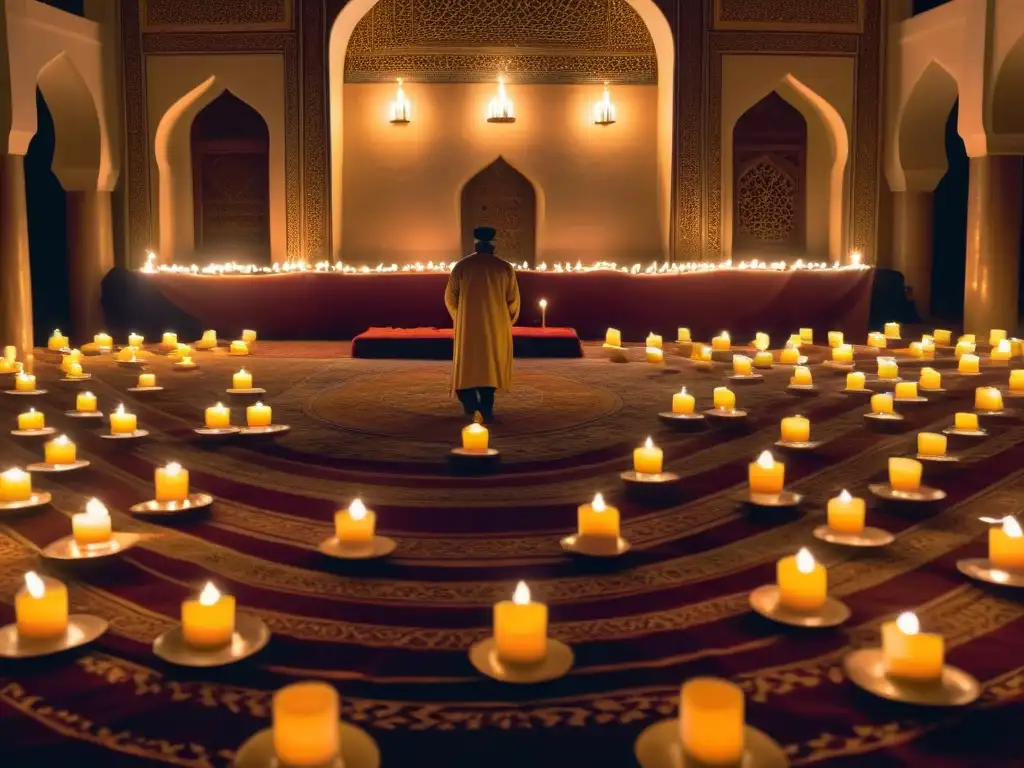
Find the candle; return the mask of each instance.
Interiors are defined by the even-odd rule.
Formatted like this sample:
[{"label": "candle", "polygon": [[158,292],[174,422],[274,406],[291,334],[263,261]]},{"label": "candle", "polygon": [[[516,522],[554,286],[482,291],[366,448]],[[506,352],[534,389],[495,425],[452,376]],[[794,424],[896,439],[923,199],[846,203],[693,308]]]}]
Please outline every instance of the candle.
[{"label": "candle", "polygon": [[48,341],[48,349],[55,351],[68,348],[69,346],[69,338],[61,333],[59,329],[55,329]]},{"label": "candle", "polygon": [[908,350],[910,357],[917,358],[922,358],[925,353],[924,347],[921,342],[912,342],[909,346]]},{"label": "candle", "polygon": [[155,374],[149,373],[144,373],[139,375],[137,387],[142,388],[156,387],[156,378]]},{"label": "candle", "polygon": [[798,415],[797,416],[785,417],[781,420],[781,440],[784,442],[807,442],[810,438],[810,420],[802,416]]},{"label": "candle", "polygon": [[894,491],[915,492],[920,489],[922,473],[922,464],[918,461],[913,459],[896,457],[889,457],[888,462],[888,470],[890,485]]},{"label": "candle", "polygon": [[748,477],[751,494],[776,495],[782,493],[784,482],[785,464],[775,462],[770,452],[764,450],[756,460],[748,465]]},{"label": "candle", "polygon": [[977,414],[964,412],[957,412],[954,418],[954,428],[958,430],[969,431],[978,431],[979,427],[979,422]]},{"label": "candle", "polygon": [[272,422],[272,410],[270,406],[266,405],[261,402],[258,402],[253,405],[247,407],[246,411],[247,427],[262,427],[271,426]]},{"label": "candle", "polygon": [[817,562],[807,548],[801,548],[797,554],[780,559],[777,564],[777,582],[779,589],[780,604],[784,607],[792,610],[809,612],[819,610],[827,598],[827,576],[825,568]]},{"label": "candle", "polygon": [[914,613],[902,613],[895,621],[886,622],[881,626],[883,659],[885,671],[889,676],[920,681],[936,680],[941,677],[944,666],[944,641],[941,635],[933,633],[921,633],[919,621]]},{"label": "candle", "polygon": [[177,334],[173,332],[164,332],[162,336],[162,346],[167,348],[176,349],[178,344]]},{"label": "candle", "polygon": [[112,338],[110,335],[104,332],[100,332],[94,336],[94,344],[99,347],[103,348],[107,348],[111,347],[113,343]]},{"label": "candle", "polygon": [[958,342],[963,342],[972,344],[976,344],[976,338],[975,334],[964,334],[959,337]]},{"label": "candle", "polygon": [[90,546],[109,542],[112,534],[112,523],[107,509],[98,499],[92,498],[87,504],[84,512],[72,515],[72,533],[75,543],[81,546]]},{"label": "candle", "polygon": [[802,343],[813,344],[813,333],[814,333],[812,328],[799,328],[799,336]]},{"label": "candle", "polygon": [[690,343],[692,340],[690,329],[686,327],[679,327],[677,330],[677,342],[682,343]]},{"label": "candle", "polygon": [[45,418],[43,413],[31,408],[29,411],[19,414],[17,418],[18,429],[24,431],[45,429]]},{"label": "candle", "polygon": [[646,340],[646,345],[649,349],[653,347],[656,348],[661,349],[663,345],[663,340],[661,336],[650,332]]},{"label": "candle", "polygon": [[768,369],[773,367],[773,357],[771,352],[767,351],[757,351],[753,360],[753,365],[755,368]]},{"label": "candle", "polygon": [[930,367],[926,367],[921,370],[918,384],[920,388],[925,389],[934,390],[941,389],[941,374],[936,370]]},{"label": "candle", "polygon": [[129,347],[137,349],[141,348],[144,342],[144,336],[131,332],[128,338],[128,343]]},{"label": "candle", "polygon": [[711,678],[695,678],[686,682],[682,687],[680,695],[680,734],[687,765],[691,760],[706,765],[738,765],[742,762],[745,742],[744,701],[742,689],[727,680]]},{"label": "candle", "polygon": [[736,398],[734,393],[726,387],[718,387],[713,390],[713,405],[715,409],[726,411],[731,411],[735,409],[736,403]]},{"label": "candle", "polygon": [[900,382],[895,385],[895,399],[899,400],[904,399],[914,399],[918,397],[918,386],[917,382]]},{"label": "candle", "polygon": [[799,362],[800,357],[799,350],[796,346],[789,344],[780,353],[780,364],[795,365]]},{"label": "candle", "polygon": [[695,398],[691,395],[687,393],[687,389],[683,387],[680,392],[673,395],[672,402],[672,409],[673,413],[682,414],[693,414],[695,407]]},{"label": "candle", "polygon": [[204,330],[202,338],[194,345],[200,349],[209,349],[217,346],[218,343],[216,330]]},{"label": "candle", "polygon": [[633,455],[634,471],[638,474],[652,474],[656,475],[662,473],[663,461],[663,451],[654,445],[652,439],[648,437],[643,446],[634,449]]},{"label": "candle", "polygon": [[705,345],[699,345],[698,356],[699,354],[698,360],[705,362],[712,362],[712,349]]},{"label": "candle", "polygon": [[186,643],[195,648],[202,649],[211,649],[223,646],[232,640],[235,628],[236,599],[232,596],[221,594],[211,582],[207,582],[200,594],[196,597],[184,600],[181,607],[181,630]]},{"label": "candle", "polygon": [[799,333],[795,333],[790,335],[787,342],[785,346],[791,346],[797,348],[799,348],[803,342],[803,341]]},{"label": "candle", "polygon": [[251,374],[243,368],[232,375],[232,388],[238,390],[246,390],[252,388],[253,378]]},{"label": "candle", "polygon": [[1001,522],[1001,528],[990,528],[989,533],[989,557],[992,567],[1012,571],[1019,571],[1024,570],[1024,534],[1017,520],[1011,516],[1007,516],[1000,521],[987,518],[981,518],[986,522]]},{"label": "candle", "polygon": [[1016,369],[1010,371],[1009,380],[1009,390],[1017,392],[1024,391],[1024,369]]},{"label": "candle", "polygon": [[884,324],[884,334],[887,339],[900,339],[900,323],[890,322]]},{"label": "candle", "polygon": [[272,700],[272,728],[274,755],[278,764],[295,768],[310,768],[335,764],[340,751],[339,729],[340,709],[340,698],[334,688],[323,682],[300,682],[284,687],[275,693]]},{"label": "candle", "polygon": [[71,363],[67,372],[67,378],[81,378],[84,372],[81,363]]},{"label": "candle", "polygon": [[71,363],[81,363],[82,354],[78,349],[73,349],[67,354],[62,356],[61,369],[65,374],[69,370]]},{"label": "candle", "polygon": [[245,341],[236,340],[231,342],[230,349],[230,354],[241,355],[248,355],[248,347]]},{"label": "candle", "polygon": [[608,328],[606,332],[605,345],[607,346],[619,348],[622,346],[621,339],[621,333],[618,329],[612,328]]},{"label": "candle", "polygon": [[846,380],[846,389],[853,390],[863,390],[865,387],[866,378],[864,373],[858,372],[847,373]]},{"label": "candle", "polygon": [[473,423],[463,428],[462,433],[462,446],[464,451],[481,452],[485,452],[488,450],[489,438],[489,431],[482,425],[477,423]]},{"label": "candle", "polygon": [[137,419],[136,415],[126,412],[123,404],[119,404],[117,411],[110,414],[110,418],[111,434],[131,434],[135,432],[137,428]]},{"label": "candle", "polygon": [[662,348],[653,346],[648,346],[646,349],[646,362],[652,364],[664,364],[664,356]]},{"label": "candle", "polygon": [[973,355],[975,351],[975,345],[973,342],[965,341],[958,341],[958,342],[955,348],[955,357],[958,361],[961,360],[964,355]]},{"label": "candle", "polygon": [[0,474],[0,502],[16,502],[27,501],[32,497],[31,478],[29,474],[18,468],[11,468]]},{"label": "candle", "polygon": [[790,380],[790,385],[803,386],[813,386],[813,381],[810,369],[807,366],[797,365],[794,370],[793,375]]},{"label": "candle", "polygon": [[763,332],[756,332],[753,344],[756,351],[766,351],[770,346],[770,338],[768,334]]},{"label": "candle", "polygon": [[163,467],[156,468],[154,473],[155,495],[156,501],[160,503],[185,501],[189,496],[189,472],[176,462],[172,462]]},{"label": "candle", "polygon": [[56,579],[45,577],[41,578],[32,570],[25,574],[24,585],[16,595],[15,602],[16,628],[19,638],[30,640],[45,640],[59,637],[67,631],[69,610],[68,603],[68,593],[66,585]]},{"label": "candle", "polygon": [[65,434],[60,436],[44,444],[44,462],[48,465],[73,464],[76,460],[76,445]]},{"label": "candle", "polygon": [[868,334],[867,342],[867,346],[875,348],[886,348],[887,342],[885,335],[877,332],[872,332]]},{"label": "candle", "polygon": [[877,374],[879,379],[895,379],[899,377],[898,366],[894,358],[886,357],[880,357],[877,361]]},{"label": "candle", "polygon": [[752,359],[746,356],[740,355],[735,355],[733,358],[733,373],[737,376],[748,376],[752,375]]},{"label": "candle", "polygon": [[192,356],[183,356],[177,364],[178,365],[184,367],[194,367],[195,365]]},{"label": "candle", "polygon": [[975,391],[975,411],[996,412],[1003,410],[1002,394],[996,387],[978,387]]},{"label": "candle", "polygon": [[892,414],[894,411],[893,397],[888,394],[876,394],[871,396],[870,404],[873,413],[880,414]]},{"label": "candle", "polygon": [[529,589],[523,581],[518,583],[511,601],[501,601],[494,606],[493,623],[494,637],[498,655],[504,662],[523,664],[537,663],[546,656],[547,647],[548,610],[546,604],[532,602]]},{"label": "candle", "polygon": [[1004,338],[993,348],[990,354],[990,359],[995,362],[1008,362],[1011,356],[1011,349],[1010,342]]},{"label": "candle", "polygon": [[210,429],[222,429],[230,427],[230,410],[221,403],[205,408],[205,426]]},{"label": "candle", "polygon": [[951,344],[951,331],[946,329],[935,329],[932,335],[936,344],[939,344],[947,346]]},{"label": "candle", "polygon": [[980,361],[978,356],[966,353],[959,357],[958,372],[966,374],[975,374],[979,373],[980,367]]},{"label": "candle", "polygon": [[830,347],[835,348],[844,345],[844,334],[840,331],[828,331],[828,342]]},{"label": "candle", "polygon": [[8,359],[6,356],[0,359],[0,373],[13,373],[21,370],[21,365],[12,359]]},{"label": "candle", "polygon": [[947,449],[947,439],[945,435],[926,432],[918,433],[917,440],[917,454],[927,456],[945,456]]},{"label": "candle", "polygon": [[17,353],[17,348],[12,345],[6,345],[3,350],[3,361],[9,363],[13,363],[16,361]]},{"label": "candle", "polygon": [[731,349],[731,339],[729,333],[726,331],[722,331],[720,335],[712,338],[712,350],[719,351],[727,351]]},{"label": "candle", "polygon": [[704,360],[704,352],[707,351],[708,357],[705,359],[710,359],[710,350],[705,344],[698,342],[692,343],[691,354],[691,360]]},{"label": "candle", "polygon": [[836,531],[852,534],[862,534],[865,524],[866,508],[865,499],[851,496],[845,488],[839,495],[829,500],[827,504],[827,518],[829,527]]},{"label": "candle", "polygon": [[854,356],[853,346],[841,343],[832,348],[831,357],[833,362],[845,364],[849,364],[853,362]]},{"label": "candle", "polygon": [[121,348],[117,353],[116,358],[119,362],[128,362],[136,360],[137,348],[130,345]]},{"label": "candle", "polygon": [[257,339],[257,332],[254,330],[243,330],[241,334],[241,339],[247,346],[253,344]]},{"label": "candle", "polygon": [[22,372],[17,375],[15,382],[15,389],[19,392],[30,392],[35,390],[36,386],[36,376]]},{"label": "candle", "polygon": [[616,507],[606,505],[602,495],[598,492],[591,503],[580,505],[578,509],[578,535],[582,537],[607,538],[618,539],[620,532],[620,512]]},{"label": "candle", "polygon": [[340,510],[335,513],[335,529],[338,540],[345,544],[369,544],[375,536],[376,515],[374,511],[367,509],[360,499],[354,499],[348,508]]},{"label": "candle", "polygon": [[1003,342],[1007,340],[1007,331],[999,329],[991,329],[989,337],[989,346],[995,347]]}]

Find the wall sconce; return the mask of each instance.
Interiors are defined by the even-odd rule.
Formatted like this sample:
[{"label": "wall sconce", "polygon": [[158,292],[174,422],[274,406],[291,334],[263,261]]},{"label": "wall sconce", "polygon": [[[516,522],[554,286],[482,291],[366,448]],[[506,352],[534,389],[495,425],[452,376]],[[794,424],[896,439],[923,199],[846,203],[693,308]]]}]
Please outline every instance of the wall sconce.
[{"label": "wall sconce", "polygon": [[410,103],[405,95],[403,87],[403,79],[398,77],[397,82],[398,84],[396,96],[390,106],[390,123],[395,124],[406,124],[410,122],[411,108]]},{"label": "wall sconce", "polygon": [[487,123],[512,123],[516,120],[512,101],[507,96],[503,78],[499,76],[498,81],[498,91],[496,97],[491,100],[488,107]]},{"label": "wall sconce", "polygon": [[594,123],[597,125],[610,125],[616,123],[616,111],[615,107],[610,100],[610,92],[606,81],[602,100],[594,105]]}]

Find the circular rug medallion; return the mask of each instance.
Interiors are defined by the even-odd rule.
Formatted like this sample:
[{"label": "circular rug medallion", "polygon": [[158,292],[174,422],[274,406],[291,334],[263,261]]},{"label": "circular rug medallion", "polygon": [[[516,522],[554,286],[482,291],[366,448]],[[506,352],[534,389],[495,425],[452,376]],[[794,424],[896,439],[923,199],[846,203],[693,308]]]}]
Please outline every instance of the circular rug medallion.
[{"label": "circular rug medallion", "polygon": [[[312,416],[348,430],[395,438],[414,438],[437,439],[439,431],[467,422],[459,404],[449,396],[449,372],[439,368],[425,368],[418,370],[404,370],[361,376],[315,395],[307,402],[306,411]],[[516,371],[511,391],[497,394],[495,409],[503,435],[528,435],[562,431],[581,426],[615,413],[621,406],[621,400],[615,393],[574,379],[538,371]]]}]

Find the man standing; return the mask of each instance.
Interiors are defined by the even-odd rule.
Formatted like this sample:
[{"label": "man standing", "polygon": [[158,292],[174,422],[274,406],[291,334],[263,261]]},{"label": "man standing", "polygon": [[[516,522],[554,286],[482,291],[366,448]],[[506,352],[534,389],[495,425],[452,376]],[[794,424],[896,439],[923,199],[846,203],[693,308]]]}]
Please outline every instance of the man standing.
[{"label": "man standing", "polygon": [[475,251],[458,262],[452,270],[445,295],[445,303],[454,323],[455,332],[452,389],[468,416],[479,412],[486,422],[492,421],[495,391],[507,389],[511,382],[513,357],[512,327],[519,317],[520,297],[514,269],[510,264],[494,255],[495,230],[489,226],[474,229]]}]

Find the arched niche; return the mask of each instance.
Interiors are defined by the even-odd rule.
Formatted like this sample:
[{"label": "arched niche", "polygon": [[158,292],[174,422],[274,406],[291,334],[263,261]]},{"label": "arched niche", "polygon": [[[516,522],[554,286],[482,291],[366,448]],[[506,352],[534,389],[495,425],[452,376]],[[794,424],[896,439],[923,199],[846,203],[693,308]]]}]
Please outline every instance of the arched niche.
[{"label": "arched niche", "polygon": [[268,127],[261,114],[226,89],[196,115],[191,125],[190,138],[193,178],[195,252],[216,261],[231,259],[269,263],[271,254],[270,234],[269,151],[270,140]]},{"label": "arched niche", "polygon": [[890,173],[890,183],[897,191],[932,191],[947,171],[946,134],[947,120],[958,96],[958,84],[949,72],[935,61],[930,61],[914,84],[899,116],[895,145],[898,155],[899,175],[894,179]]},{"label": "arched niche", "polygon": [[53,171],[65,190],[97,190],[101,161],[102,143],[99,115],[91,91],[69,55],[63,51],[42,67],[38,75],[38,87],[52,115],[56,139],[53,154]]},{"label": "arched niche", "polygon": [[497,255],[517,265],[534,266],[536,257],[537,211],[536,190],[530,180],[500,157],[472,177],[462,188],[460,196],[462,254],[472,253],[474,244],[473,231],[478,226],[490,226],[496,230],[495,248]]},{"label": "arched niche", "polygon": [[1014,44],[1005,58],[996,75],[992,99],[992,133],[997,134],[1024,134],[1024,78],[1024,36]]}]

